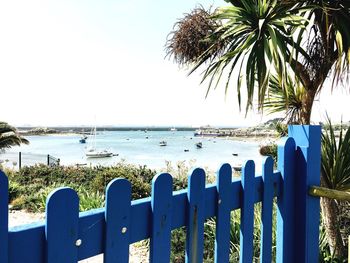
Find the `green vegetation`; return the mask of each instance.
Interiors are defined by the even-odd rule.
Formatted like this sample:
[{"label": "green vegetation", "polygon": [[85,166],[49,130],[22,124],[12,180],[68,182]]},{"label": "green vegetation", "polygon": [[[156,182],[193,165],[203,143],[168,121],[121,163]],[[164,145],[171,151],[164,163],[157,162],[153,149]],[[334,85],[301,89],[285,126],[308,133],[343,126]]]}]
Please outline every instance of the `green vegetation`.
[{"label": "green vegetation", "polygon": [[11,148],[13,146],[18,146],[21,144],[29,144],[29,141],[23,137],[18,134],[16,128],[12,126],[5,122],[0,122],[0,150],[3,150],[7,148]]},{"label": "green vegetation", "polygon": [[46,197],[50,191],[61,186],[67,186],[76,190],[80,199],[80,208],[82,211],[103,206],[105,197],[105,189],[107,185],[112,179],[120,177],[128,179],[132,185],[132,198],[136,199],[149,196],[151,192],[151,188],[150,183],[156,171],[149,169],[145,166],[136,166],[120,162],[112,167],[105,167],[99,166],[90,168],[86,167],[66,167],[62,166],[48,167],[44,165],[40,165],[29,167],[25,167],[18,171],[9,170],[5,172],[9,178],[10,203],[14,209],[24,209],[34,212],[40,212],[44,211]]}]

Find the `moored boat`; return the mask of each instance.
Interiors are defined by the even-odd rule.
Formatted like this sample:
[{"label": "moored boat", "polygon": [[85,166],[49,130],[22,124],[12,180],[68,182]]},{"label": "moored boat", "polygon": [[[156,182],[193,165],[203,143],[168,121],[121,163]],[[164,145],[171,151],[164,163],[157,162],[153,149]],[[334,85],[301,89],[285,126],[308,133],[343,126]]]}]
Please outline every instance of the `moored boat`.
[{"label": "moored boat", "polygon": [[202,142],[199,142],[195,144],[198,149],[202,148],[203,147]]},{"label": "moored boat", "polygon": [[86,157],[91,158],[99,158],[112,157],[113,155],[113,153],[107,150],[100,150],[90,149],[90,150],[86,152]]},{"label": "moored boat", "polygon": [[86,143],[87,137],[88,136],[84,136],[80,138],[79,142],[82,143]]},{"label": "moored boat", "polygon": [[102,158],[111,157],[113,156],[113,152],[110,151],[105,149],[101,150],[96,148],[96,125],[92,130],[91,134],[92,138],[91,146],[89,147],[87,152],[85,154],[87,158]]},{"label": "moored boat", "polygon": [[236,171],[241,171],[242,169],[242,164],[241,163],[237,163],[233,165],[232,164],[232,168]]},{"label": "moored boat", "polygon": [[167,146],[167,142],[165,141],[160,141],[159,144],[159,146]]}]

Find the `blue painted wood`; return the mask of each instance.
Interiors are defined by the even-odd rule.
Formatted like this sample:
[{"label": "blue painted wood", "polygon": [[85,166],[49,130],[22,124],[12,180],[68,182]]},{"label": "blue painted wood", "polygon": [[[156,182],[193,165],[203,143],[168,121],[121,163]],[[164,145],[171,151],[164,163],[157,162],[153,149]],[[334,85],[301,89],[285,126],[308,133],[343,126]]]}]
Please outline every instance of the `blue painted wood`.
[{"label": "blue painted wood", "polygon": [[295,173],[296,157],[295,159],[296,151],[296,146],[293,138],[282,138],[278,143],[278,169],[281,173],[281,184],[280,186],[282,194],[277,197],[277,223],[276,246],[276,262],[291,263],[300,262],[293,257],[297,256],[294,249],[294,236],[296,229],[295,229],[294,206],[294,195]]},{"label": "blue painted wood", "polygon": [[319,219],[320,209],[319,198],[308,195],[308,190],[311,185],[320,185],[321,147],[321,126],[299,126],[294,125],[289,127],[289,136],[293,136],[297,145],[295,192],[296,192],[295,201],[295,219],[296,229],[298,229],[295,234],[295,248],[298,253],[298,262],[318,262],[319,250],[318,244],[319,236]]},{"label": "blue painted wood", "polygon": [[215,262],[218,263],[225,262],[229,262],[230,248],[230,219],[231,217],[230,200],[232,196],[232,189],[231,185],[232,179],[232,169],[231,165],[227,164],[223,164],[219,170],[217,174],[217,180],[216,182],[218,194],[218,201],[216,221],[216,228],[215,251]]},{"label": "blue painted wood", "polygon": [[195,262],[199,263],[203,262],[203,255],[204,233],[204,225],[205,213],[204,215],[205,207],[205,174],[204,169],[196,168],[189,177],[188,188],[188,205],[186,241],[186,262],[191,263]]},{"label": "blue painted wood", "polygon": [[264,161],[263,166],[262,173],[263,171],[262,177],[264,182],[263,195],[262,205],[261,222],[261,240],[260,261],[262,263],[272,263],[272,223],[273,201],[274,194],[273,177],[273,167],[274,163],[272,157],[266,157]]},{"label": "blue painted wood", "polygon": [[[32,263],[45,263],[45,249],[46,245],[45,230],[44,223],[39,225],[21,226],[9,229],[9,257],[10,263],[17,263],[21,262]],[[85,259],[104,252],[105,214],[105,208],[100,208],[80,213],[79,226],[79,236],[84,242],[78,251],[79,260]],[[145,198],[132,201],[131,216],[130,243],[132,243],[149,238],[151,234],[150,227],[152,220],[151,198]],[[188,203],[187,190],[181,190],[173,193],[172,230],[187,225],[187,211]],[[216,216],[217,206],[217,189],[216,185],[208,185],[205,190],[205,219]],[[238,178],[234,178],[231,184],[231,189],[232,196],[229,201],[230,210],[240,209],[241,199],[241,182]],[[254,202],[256,203],[262,201],[262,192],[259,190],[263,188],[263,181],[261,176],[256,176],[254,184],[255,189]],[[275,172],[273,177],[276,188],[275,197],[281,194],[280,188],[281,184],[281,176],[280,172]],[[18,251],[25,251],[25,253],[18,253]]]},{"label": "blue painted wood", "polygon": [[61,262],[70,263],[77,262],[78,258],[78,248],[84,245],[84,240],[78,241],[79,221],[79,201],[77,193],[70,188],[64,187],[54,190],[48,197],[46,207],[46,229],[47,263],[63,263]]},{"label": "blue painted wood", "polygon": [[242,177],[241,181],[242,187],[242,199],[241,214],[240,237],[240,263],[251,263],[253,260],[253,241],[254,219],[254,196],[255,192],[254,189],[255,165],[253,161],[247,161],[242,168]]},{"label": "blue painted wood", "polygon": [[8,179],[6,175],[0,170],[0,262],[7,263],[9,259],[8,258]]},{"label": "blue painted wood", "polygon": [[171,229],[172,207],[173,198],[172,197],[172,185],[173,181],[171,175],[167,173],[163,173],[153,178],[152,183],[152,194],[151,205],[153,214],[152,225],[152,232],[150,240],[150,262],[153,263],[160,262],[158,263],[166,262],[170,262],[171,240]]},{"label": "blue painted wood", "polygon": [[105,246],[104,263],[125,263],[129,262],[130,226],[131,196],[131,183],[125,179],[113,179],[108,185],[106,189],[106,198],[105,221]]}]

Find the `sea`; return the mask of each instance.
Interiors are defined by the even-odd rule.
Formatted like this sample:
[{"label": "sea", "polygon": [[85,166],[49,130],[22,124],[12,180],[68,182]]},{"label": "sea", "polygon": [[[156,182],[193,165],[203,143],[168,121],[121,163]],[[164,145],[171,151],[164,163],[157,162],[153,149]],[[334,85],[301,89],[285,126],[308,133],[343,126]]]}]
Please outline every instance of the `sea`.
[{"label": "sea", "polygon": [[[169,164],[175,167],[180,163],[193,167],[201,167],[215,171],[224,163],[228,163],[232,166],[238,166],[242,164],[247,160],[254,160],[255,162],[257,171],[261,170],[261,166],[263,157],[259,153],[259,142],[252,140],[246,141],[223,137],[200,137],[194,136],[194,131],[157,131],[136,130],[132,131],[101,131],[97,133],[95,143],[97,149],[106,149],[113,152],[115,156],[104,158],[86,158],[85,153],[91,146],[92,137],[87,138],[87,143],[83,144],[79,142],[80,135],[70,134],[24,136],[30,141],[30,145],[24,145],[13,147],[5,152],[0,153],[0,162],[5,166],[11,167],[15,169],[19,167],[19,154],[21,151],[21,163],[22,167],[26,165],[33,165],[37,163],[47,163],[47,156],[49,155],[60,160],[60,165],[97,166],[95,165],[109,166],[122,161],[127,163],[139,165],[145,165],[150,168],[158,170],[164,168]],[[160,146],[159,141],[166,141],[168,146]],[[202,141],[202,148],[198,149],[195,144]]]}]

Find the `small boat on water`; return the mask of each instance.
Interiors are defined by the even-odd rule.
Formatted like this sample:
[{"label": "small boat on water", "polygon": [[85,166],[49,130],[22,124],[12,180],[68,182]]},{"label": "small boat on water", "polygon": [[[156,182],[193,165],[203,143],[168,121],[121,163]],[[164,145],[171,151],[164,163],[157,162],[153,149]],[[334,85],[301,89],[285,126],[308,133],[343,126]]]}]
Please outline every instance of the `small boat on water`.
[{"label": "small boat on water", "polygon": [[160,141],[159,144],[159,146],[167,146],[167,142],[165,141]]},{"label": "small boat on water", "polygon": [[238,164],[235,164],[231,167],[236,171],[241,171],[242,169],[242,164],[240,163],[236,163]]},{"label": "small boat on water", "polygon": [[86,157],[91,158],[99,158],[112,157],[113,155],[113,153],[107,150],[102,150],[90,149],[90,150],[86,152]]},{"label": "small boat on water", "polygon": [[96,148],[96,125],[92,130],[91,134],[92,138],[92,142],[91,142],[90,146],[85,154],[87,158],[102,158],[111,157],[113,156],[113,152],[110,151],[105,149],[101,150]]},{"label": "small boat on water", "polygon": [[197,149],[201,149],[203,147],[202,142],[199,142],[195,144],[197,148]]},{"label": "small boat on water", "polygon": [[88,137],[86,136],[84,136],[80,138],[79,142],[82,143],[86,143],[86,141]]}]

